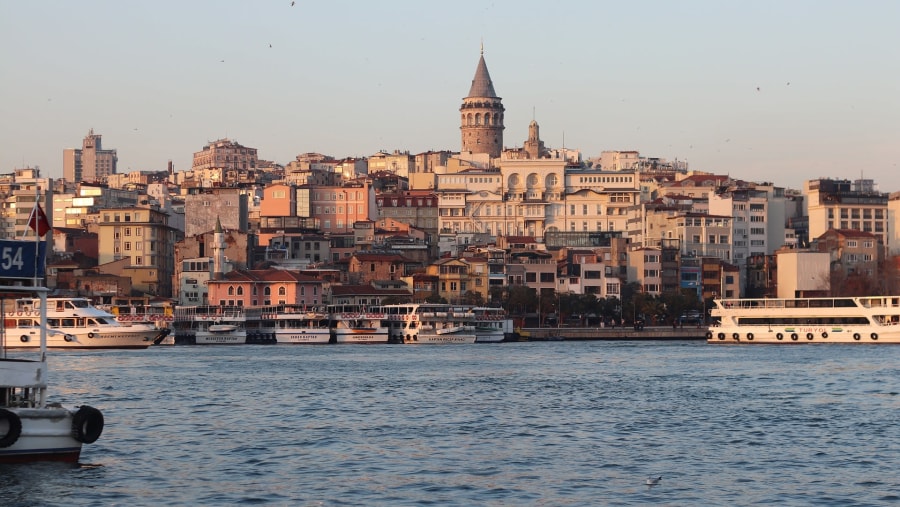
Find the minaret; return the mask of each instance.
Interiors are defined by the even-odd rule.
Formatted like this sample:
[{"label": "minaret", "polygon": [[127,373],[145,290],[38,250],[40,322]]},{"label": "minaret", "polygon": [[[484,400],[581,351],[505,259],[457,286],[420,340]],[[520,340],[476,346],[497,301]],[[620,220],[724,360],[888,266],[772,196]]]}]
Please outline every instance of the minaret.
[{"label": "minaret", "polygon": [[214,232],[212,252],[213,254],[213,279],[215,280],[222,279],[224,273],[225,255],[225,247],[226,249],[224,234],[220,220],[218,217]]},{"label": "minaret", "polygon": [[461,118],[462,151],[469,151],[475,153],[486,153],[495,158],[499,157],[503,148],[504,110],[501,98],[496,95],[483,55],[483,44],[480,58],[468,96],[464,98],[460,108]]},{"label": "minaret", "polygon": [[533,119],[529,125],[528,133],[529,132],[528,138],[524,144],[524,149],[530,159],[537,159],[542,157],[546,152],[543,141],[540,140],[538,123]]}]

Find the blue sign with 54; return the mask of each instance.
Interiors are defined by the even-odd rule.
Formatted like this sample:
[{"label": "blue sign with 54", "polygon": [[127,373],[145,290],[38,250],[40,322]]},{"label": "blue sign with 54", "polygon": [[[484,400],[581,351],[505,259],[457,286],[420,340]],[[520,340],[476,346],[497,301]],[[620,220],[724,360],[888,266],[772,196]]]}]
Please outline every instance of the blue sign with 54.
[{"label": "blue sign with 54", "polygon": [[31,278],[44,276],[44,261],[46,253],[46,243],[23,240],[0,240],[0,278]]}]

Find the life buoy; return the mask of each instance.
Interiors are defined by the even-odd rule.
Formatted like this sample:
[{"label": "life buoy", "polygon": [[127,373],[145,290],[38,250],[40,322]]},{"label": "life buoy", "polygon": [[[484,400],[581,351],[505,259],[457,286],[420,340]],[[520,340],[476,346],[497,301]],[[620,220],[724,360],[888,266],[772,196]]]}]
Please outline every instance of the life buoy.
[{"label": "life buoy", "polygon": [[828,333],[827,332],[823,332],[822,334],[822,338],[825,339],[829,338],[828,337]]},{"label": "life buoy", "polygon": [[5,448],[11,446],[17,441],[21,434],[22,427],[21,420],[17,414],[11,411],[4,409],[0,409],[0,422],[6,421],[7,430],[5,435],[0,436],[0,448]]},{"label": "life buoy", "polygon": [[859,341],[861,339],[861,335],[858,333],[854,333],[853,335],[853,339],[857,341]]},{"label": "life buoy", "polygon": [[751,341],[755,338],[754,337],[753,333],[748,333],[747,335],[747,339],[750,341]]},{"label": "life buoy", "polygon": [[95,442],[102,433],[104,425],[104,419],[102,413],[97,409],[83,404],[73,416],[72,423],[72,435],[77,441],[88,444]]},{"label": "life buoy", "polygon": [[796,341],[798,340],[798,335],[796,333],[792,333],[790,337],[791,337],[791,340]]},{"label": "life buoy", "polygon": [[30,339],[28,335],[22,335],[20,338],[21,342],[24,343],[28,343]]},{"label": "life buoy", "polygon": [[782,333],[777,333],[776,335],[776,339],[780,341],[783,340],[783,336],[784,337]]},{"label": "life buoy", "polygon": [[87,337],[92,339],[96,336],[95,335],[93,332],[89,332]]},{"label": "life buoy", "polygon": [[872,340],[877,340],[878,338],[878,334],[873,332],[870,336]]},{"label": "life buoy", "polygon": [[718,332],[718,339],[720,340],[724,340],[725,338],[725,334],[720,332],[719,334]]},{"label": "life buoy", "polygon": [[808,333],[807,332],[806,337],[808,340],[813,340],[814,336],[813,333]]},{"label": "life buoy", "polygon": [[18,312],[17,313],[18,316],[22,316],[23,314],[24,313],[20,311]]}]

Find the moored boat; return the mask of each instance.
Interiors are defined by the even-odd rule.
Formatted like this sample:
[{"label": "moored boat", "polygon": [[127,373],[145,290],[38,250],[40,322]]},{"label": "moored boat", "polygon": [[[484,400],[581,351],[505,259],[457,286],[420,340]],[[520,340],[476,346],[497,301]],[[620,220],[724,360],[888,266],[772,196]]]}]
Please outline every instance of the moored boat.
[{"label": "moored boat", "polygon": [[388,328],[383,325],[384,314],[363,306],[353,305],[332,305],[327,308],[330,318],[330,324],[335,343],[359,343],[368,344],[387,343],[389,339]]},{"label": "moored boat", "polygon": [[474,320],[474,314],[470,307],[458,307],[446,304],[410,303],[403,304],[384,305],[372,310],[385,315],[384,322],[388,328],[391,340],[399,343],[418,344],[474,343],[476,339]]},{"label": "moored boat", "polygon": [[[76,463],[80,456],[83,444],[96,442],[103,430],[104,422],[103,414],[97,409],[83,404],[76,410],[66,409],[59,404],[47,402],[47,390],[48,366],[46,352],[49,329],[47,323],[46,289],[32,287],[28,289],[39,293],[38,301],[37,350],[23,353],[27,355],[37,352],[38,358],[11,358],[6,355],[7,343],[20,341],[14,335],[11,341],[6,328],[0,328],[0,407],[0,464],[52,461]],[[23,287],[2,287],[3,292],[21,291]]]},{"label": "moored boat", "polygon": [[246,316],[243,308],[238,306],[186,306],[188,307],[176,307],[173,325],[176,344],[217,345],[231,345],[247,343],[247,335],[245,327]]},{"label": "moored boat", "polygon": [[[48,297],[46,301],[46,325],[48,329],[46,344],[47,348],[91,349],[147,348],[166,335],[165,331],[148,324],[125,322],[119,322],[114,315],[92,305],[88,299],[78,298]],[[4,313],[4,325],[8,339],[6,345],[8,349],[23,348],[40,348],[40,316],[44,308],[39,298],[21,298],[15,300],[14,306]]]},{"label": "moored boat", "polygon": [[507,313],[503,308],[497,307],[473,307],[472,311],[474,315],[474,322],[476,338],[476,343],[494,343],[501,342],[513,335],[514,329],[514,325],[513,320],[508,317]]},{"label": "moored boat", "polygon": [[865,297],[796,298],[784,299],[716,299],[711,314],[715,323],[708,329],[706,336],[708,343],[756,343],[779,344],[814,343],[900,343],[900,296],[871,296]]},{"label": "moored boat", "polygon": [[323,309],[308,307],[304,305],[285,304],[274,306],[264,310],[264,322],[271,323],[271,330],[277,344],[328,344],[331,340],[331,332],[328,320],[328,316]]}]

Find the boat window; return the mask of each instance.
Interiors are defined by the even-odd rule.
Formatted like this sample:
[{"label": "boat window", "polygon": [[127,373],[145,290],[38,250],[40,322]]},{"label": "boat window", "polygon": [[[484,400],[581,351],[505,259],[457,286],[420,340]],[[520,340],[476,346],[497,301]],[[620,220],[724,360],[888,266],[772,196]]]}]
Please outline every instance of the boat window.
[{"label": "boat window", "polygon": [[18,323],[18,327],[30,327],[35,326],[35,324],[32,319],[19,319]]},{"label": "boat window", "polygon": [[64,309],[64,302],[62,301],[57,301],[56,304],[56,311],[59,312],[63,311]]},{"label": "boat window", "polygon": [[60,327],[75,327],[75,319],[71,318],[65,318],[63,319],[62,320],[62,326]]},{"label": "boat window", "polygon": [[86,308],[90,307],[88,301],[79,299],[80,300],[72,300],[67,302],[69,307],[72,308]]},{"label": "boat window", "polygon": [[50,327],[59,327],[60,325],[60,320],[55,318],[48,318],[47,321],[47,325]]}]

